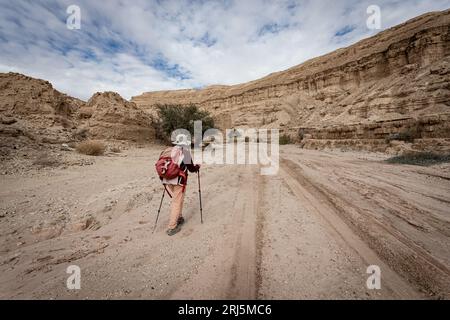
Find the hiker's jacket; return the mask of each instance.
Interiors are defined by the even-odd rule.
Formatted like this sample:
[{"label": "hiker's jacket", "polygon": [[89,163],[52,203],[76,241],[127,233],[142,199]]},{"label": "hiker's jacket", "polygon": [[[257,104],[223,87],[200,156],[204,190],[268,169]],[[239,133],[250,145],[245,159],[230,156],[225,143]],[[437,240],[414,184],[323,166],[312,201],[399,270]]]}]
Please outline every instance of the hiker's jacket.
[{"label": "hiker's jacket", "polygon": [[[163,184],[174,185],[187,185],[188,172],[195,172],[199,169],[193,164],[192,155],[187,147],[179,146],[173,146],[175,147],[170,147],[171,151],[171,157],[174,162],[177,163],[182,171],[185,172],[186,178],[180,176],[171,180],[163,178],[162,181]],[[163,153],[168,152],[169,147],[168,149],[164,150]]]}]

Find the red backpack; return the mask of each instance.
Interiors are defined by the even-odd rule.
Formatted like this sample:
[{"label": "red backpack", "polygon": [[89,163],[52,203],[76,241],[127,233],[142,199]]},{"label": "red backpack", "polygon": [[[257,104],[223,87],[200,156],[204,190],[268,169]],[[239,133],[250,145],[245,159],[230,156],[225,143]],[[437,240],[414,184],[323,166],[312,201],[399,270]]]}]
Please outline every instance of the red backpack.
[{"label": "red backpack", "polygon": [[158,176],[162,179],[164,178],[169,180],[180,176],[185,177],[186,175],[184,171],[180,167],[177,163],[175,163],[171,155],[172,151],[172,148],[168,148],[162,152],[158,160],[155,165]]}]

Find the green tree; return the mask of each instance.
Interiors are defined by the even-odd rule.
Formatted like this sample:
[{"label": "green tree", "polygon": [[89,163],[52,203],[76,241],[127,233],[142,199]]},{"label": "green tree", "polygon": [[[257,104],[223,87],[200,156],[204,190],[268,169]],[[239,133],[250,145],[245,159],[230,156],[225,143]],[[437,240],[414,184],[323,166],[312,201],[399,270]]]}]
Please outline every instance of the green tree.
[{"label": "green tree", "polygon": [[166,142],[170,142],[171,134],[175,129],[187,129],[193,138],[194,132],[194,121],[198,120],[202,121],[202,134],[207,130],[214,127],[214,121],[209,112],[199,109],[196,105],[192,104],[185,106],[177,104],[172,105],[168,104],[156,105],[158,118],[153,120],[153,125],[155,129],[157,139]]}]

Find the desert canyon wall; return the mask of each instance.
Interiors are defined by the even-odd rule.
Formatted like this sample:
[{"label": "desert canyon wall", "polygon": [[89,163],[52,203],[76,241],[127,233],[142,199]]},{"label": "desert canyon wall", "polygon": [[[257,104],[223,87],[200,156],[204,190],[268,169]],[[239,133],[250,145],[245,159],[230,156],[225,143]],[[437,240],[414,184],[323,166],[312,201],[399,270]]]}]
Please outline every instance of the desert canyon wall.
[{"label": "desert canyon wall", "polygon": [[38,144],[58,144],[90,138],[122,140],[140,142],[153,142],[156,136],[151,124],[156,104],[195,104],[212,113],[218,128],[278,128],[306,148],[344,147],[385,151],[387,147],[393,147],[392,152],[401,152],[391,137],[407,133],[415,138],[416,149],[450,150],[450,10],[423,15],[350,46],[311,60],[287,70],[271,74],[261,79],[234,86],[215,85],[200,89],[151,92],[144,93],[127,101],[114,92],[97,93],[87,102],[66,95],[54,89],[49,82],[14,73],[0,73],[0,128],[1,148],[7,148],[34,141]]},{"label": "desert canyon wall", "polygon": [[53,88],[51,84],[47,81],[36,79],[23,75],[15,73],[7,73],[5,74],[0,74],[0,137],[3,137],[2,141],[13,139],[17,141],[21,138],[27,139],[39,143],[57,143],[61,141],[69,140],[76,130],[78,124],[76,115],[80,107],[84,102],[61,93]]},{"label": "desert canyon wall", "polygon": [[197,90],[185,90],[150,92],[131,98],[134,103],[152,113],[156,104],[197,104],[212,113],[219,128],[247,127],[268,128],[278,128],[302,143],[306,147],[316,147],[322,145],[346,145],[361,146],[368,144],[372,148],[385,143],[388,137],[411,130],[418,139],[450,138],[449,116],[450,112],[450,11],[428,13],[345,48],[311,60],[282,72],[278,72],[258,80],[243,84],[230,86],[212,86]]},{"label": "desert canyon wall", "polygon": [[153,142],[155,136],[150,115],[132,103],[122,98],[119,94],[112,92],[96,93],[86,102],[66,95],[58,91],[47,81],[38,79],[15,73],[2,73],[0,77],[0,155],[8,155],[11,148],[17,150],[27,146],[43,147],[47,145],[55,145],[91,139],[122,140],[136,142]]},{"label": "desert canyon wall", "polygon": [[126,140],[137,142],[149,142],[154,140],[154,130],[152,126],[152,120],[150,115],[139,108],[133,103],[125,100],[118,94],[114,92],[95,93],[84,106],[79,109],[79,117],[82,121],[84,126],[91,137],[97,139]]}]

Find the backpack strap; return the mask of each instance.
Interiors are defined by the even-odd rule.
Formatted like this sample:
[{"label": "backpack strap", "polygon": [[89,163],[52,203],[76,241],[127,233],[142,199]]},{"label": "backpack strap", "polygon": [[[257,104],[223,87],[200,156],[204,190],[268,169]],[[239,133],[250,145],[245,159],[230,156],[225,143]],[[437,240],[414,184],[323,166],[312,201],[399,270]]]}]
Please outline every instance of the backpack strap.
[{"label": "backpack strap", "polygon": [[165,184],[163,184],[165,190],[171,199],[172,197],[172,196],[169,191],[168,192],[167,185]]},{"label": "backpack strap", "polygon": [[184,193],[186,188],[187,180],[187,175],[185,171],[181,170],[179,175],[181,178],[182,184],[181,184],[183,187],[182,192]]}]

